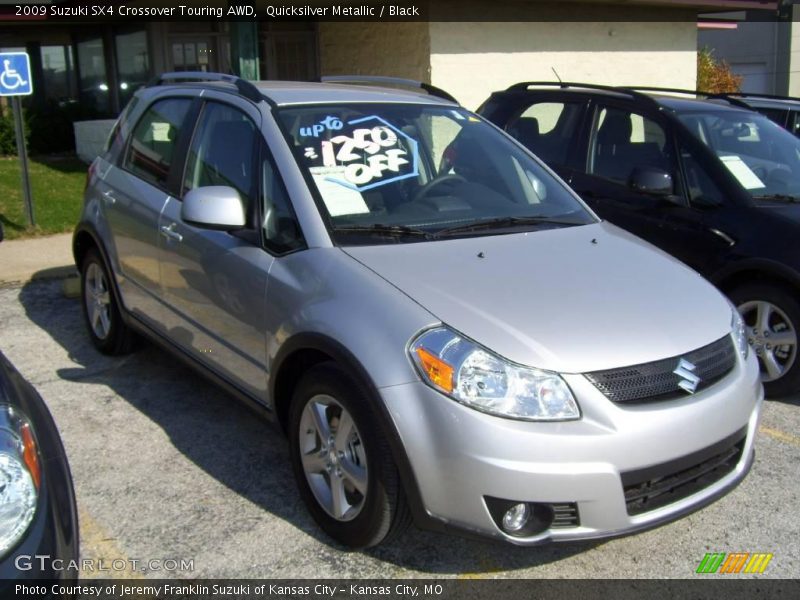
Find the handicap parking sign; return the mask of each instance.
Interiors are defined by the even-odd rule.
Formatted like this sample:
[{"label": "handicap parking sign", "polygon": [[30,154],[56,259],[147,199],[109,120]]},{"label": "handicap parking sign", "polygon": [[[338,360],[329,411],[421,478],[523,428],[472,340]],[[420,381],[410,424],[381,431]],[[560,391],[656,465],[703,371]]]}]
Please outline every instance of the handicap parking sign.
[{"label": "handicap parking sign", "polygon": [[6,53],[0,53],[0,96],[13,96],[30,95],[33,91],[33,85],[30,70],[30,63],[28,54],[23,52],[8,52]]}]

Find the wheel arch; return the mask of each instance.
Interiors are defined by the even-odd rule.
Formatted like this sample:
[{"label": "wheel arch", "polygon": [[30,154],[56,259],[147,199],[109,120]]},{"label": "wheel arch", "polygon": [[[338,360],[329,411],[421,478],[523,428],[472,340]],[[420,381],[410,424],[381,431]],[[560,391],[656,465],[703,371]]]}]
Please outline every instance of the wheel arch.
[{"label": "wheel arch", "polygon": [[439,523],[430,517],[425,509],[414,473],[400,437],[388,410],[381,400],[378,389],[365,367],[344,345],[326,335],[315,333],[300,333],[287,340],[271,363],[269,387],[272,406],[276,419],[285,433],[288,431],[288,413],[293,391],[302,374],[318,363],[331,361],[344,370],[346,374],[362,386],[371,401],[399,472],[405,493],[415,522],[430,529],[440,529]]},{"label": "wheel arch", "polygon": [[81,272],[83,260],[88,252],[93,249],[99,253],[101,259],[104,263],[110,278],[111,289],[123,320],[126,324],[130,325],[130,318],[124,304],[122,295],[119,288],[115,271],[106,248],[100,240],[101,239],[94,227],[88,223],[82,223],[78,225],[73,236],[72,247],[73,256],[78,272]]},{"label": "wheel arch", "polygon": [[79,271],[88,250],[94,249],[98,251],[110,273],[112,272],[111,265],[108,254],[94,226],[88,223],[80,223],[73,234],[72,247],[73,259]]},{"label": "wheel arch", "polygon": [[800,275],[794,270],[780,263],[763,260],[750,260],[740,262],[715,274],[710,280],[721,290],[727,294],[736,288],[749,283],[765,283],[775,285],[800,296]]}]

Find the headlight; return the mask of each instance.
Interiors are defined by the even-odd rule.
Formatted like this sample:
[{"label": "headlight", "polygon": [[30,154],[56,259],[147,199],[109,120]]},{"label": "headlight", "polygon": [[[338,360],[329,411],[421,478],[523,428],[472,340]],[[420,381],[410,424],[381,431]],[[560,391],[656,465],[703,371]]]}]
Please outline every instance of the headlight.
[{"label": "headlight", "polygon": [[578,419],[580,414],[577,404],[568,386],[558,374],[513,364],[471,341],[444,327],[423,332],[411,345],[410,352],[425,381],[439,391],[472,408],[495,415],[530,421],[552,421]]},{"label": "headlight", "polygon": [[749,348],[745,323],[735,306],[731,303],[732,314],[731,327],[732,335],[737,348],[743,359],[747,359],[749,352]]},{"label": "headlight", "polygon": [[36,509],[41,474],[39,465],[38,452],[31,428],[26,418],[12,407],[5,405],[0,407],[0,556],[4,555],[24,535],[33,519]]}]

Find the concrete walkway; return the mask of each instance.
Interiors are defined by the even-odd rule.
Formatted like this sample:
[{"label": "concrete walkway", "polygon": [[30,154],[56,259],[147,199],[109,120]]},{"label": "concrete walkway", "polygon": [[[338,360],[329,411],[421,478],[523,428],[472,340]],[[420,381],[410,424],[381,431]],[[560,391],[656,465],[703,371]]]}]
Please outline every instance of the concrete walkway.
[{"label": "concrete walkway", "polygon": [[67,233],[51,236],[31,238],[20,240],[5,240],[0,243],[0,284],[17,283],[25,283],[34,279],[65,278],[77,275],[73,260],[71,247],[72,233]]}]

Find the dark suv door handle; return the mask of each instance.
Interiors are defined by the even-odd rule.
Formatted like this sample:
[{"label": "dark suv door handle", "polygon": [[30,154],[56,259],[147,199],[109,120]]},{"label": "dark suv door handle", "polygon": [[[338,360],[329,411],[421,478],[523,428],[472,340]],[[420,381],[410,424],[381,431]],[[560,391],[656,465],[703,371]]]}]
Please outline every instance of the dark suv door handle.
[{"label": "dark suv door handle", "polygon": [[172,222],[169,226],[160,226],[160,232],[165,238],[179,242],[183,241],[183,236],[179,233],[173,230],[177,223]]},{"label": "dark suv door handle", "polygon": [[728,235],[722,231],[714,228],[708,229],[714,234],[720,238],[726,243],[730,246],[735,246],[736,240]]},{"label": "dark suv door handle", "polygon": [[102,192],[102,195],[104,199],[108,204],[112,204],[116,203],[116,198],[110,190],[109,190]]}]

